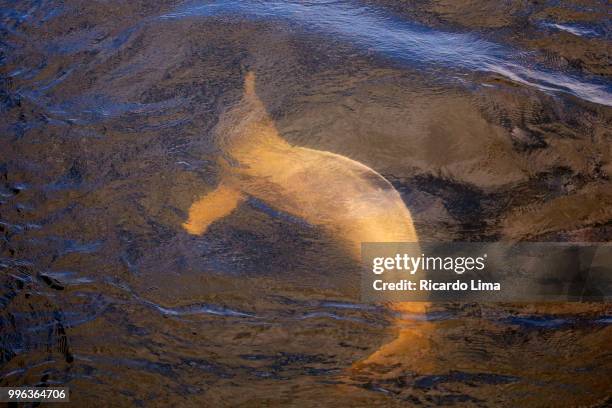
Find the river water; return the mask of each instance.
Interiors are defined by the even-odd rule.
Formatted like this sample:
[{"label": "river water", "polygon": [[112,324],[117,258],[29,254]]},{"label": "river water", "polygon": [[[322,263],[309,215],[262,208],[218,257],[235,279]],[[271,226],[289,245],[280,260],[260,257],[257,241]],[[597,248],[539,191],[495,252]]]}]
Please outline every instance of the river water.
[{"label": "river water", "polygon": [[[539,241],[606,242],[612,239],[612,91],[610,6],[604,1],[297,1],[38,1],[0,2],[0,230],[1,386],[29,385],[68,386],[76,406],[539,406],[606,406],[611,403],[611,304],[434,304],[424,313],[395,313],[386,307],[359,302],[356,264],[331,234],[252,196],[201,235],[189,235],[182,226],[193,202],[215,188],[223,174],[218,160],[227,155],[213,133],[219,118],[242,98],[245,73],[255,72],[257,93],[283,139],[293,145],[334,153],[364,164],[388,179],[411,211],[420,239],[436,241],[494,241],[502,239]],[[389,352],[372,364],[377,349]]]}]

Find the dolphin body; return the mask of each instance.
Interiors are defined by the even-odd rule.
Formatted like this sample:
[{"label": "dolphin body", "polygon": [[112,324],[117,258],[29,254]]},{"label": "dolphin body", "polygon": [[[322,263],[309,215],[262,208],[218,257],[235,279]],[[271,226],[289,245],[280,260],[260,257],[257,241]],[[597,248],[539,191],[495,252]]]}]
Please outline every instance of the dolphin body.
[{"label": "dolphin body", "polygon": [[188,220],[183,224],[184,229],[191,234],[204,234],[212,223],[229,214],[247,197],[254,197],[266,203],[271,207],[300,218],[313,225],[322,227],[346,245],[355,258],[360,258],[361,242],[418,242],[411,215],[399,194],[390,183],[374,170],[358,162],[337,154],[291,145],[281,137],[275,125],[255,91],[255,75],[250,71],[245,77],[243,98],[239,103],[222,115],[214,131],[219,146],[227,156],[221,160],[221,179],[216,189],[194,202],[189,210]]}]

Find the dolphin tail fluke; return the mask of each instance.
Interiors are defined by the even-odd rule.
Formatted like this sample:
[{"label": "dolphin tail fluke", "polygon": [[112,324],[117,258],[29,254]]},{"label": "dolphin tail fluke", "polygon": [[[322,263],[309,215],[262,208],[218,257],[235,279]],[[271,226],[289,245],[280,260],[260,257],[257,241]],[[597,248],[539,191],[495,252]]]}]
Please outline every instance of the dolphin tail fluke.
[{"label": "dolphin tail fluke", "polygon": [[371,367],[384,367],[388,370],[404,371],[429,372],[434,369],[431,357],[432,351],[431,337],[435,329],[431,322],[412,322],[413,327],[406,327],[400,328],[396,338],[394,340],[380,348],[374,353],[364,360],[354,363],[350,370],[357,373],[363,370],[367,370]]},{"label": "dolphin tail fluke", "polygon": [[254,97],[256,96],[255,91],[255,74],[253,71],[249,71],[246,75],[245,77],[244,84],[244,92],[246,96],[250,97]]},{"label": "dolphin tail fluke", "polygon": [[244,199],[241,192],[221,183],[216,189],[200,198],[192,204],[189,210],[188,220],[181,225],[189,234],[198,235],[204,234],[210,225],[217,220],[229,215],[239,204]]}]

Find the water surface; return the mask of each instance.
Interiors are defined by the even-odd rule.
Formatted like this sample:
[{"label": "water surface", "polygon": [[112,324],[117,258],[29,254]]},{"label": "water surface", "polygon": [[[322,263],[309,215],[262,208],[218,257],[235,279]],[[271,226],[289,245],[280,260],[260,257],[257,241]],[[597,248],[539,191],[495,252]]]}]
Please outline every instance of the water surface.
[{"label": "water surface", "polygon": [[[77,405],[115,405],[253,406],[262,405],[379,406],[434,405],[481,406],[609,405],[611,310],[608,304],[558,305],[436,304],[427,313],[396,315],[381,305],[362,304],[357,297],[356,265],[338,242],[319,228],[251,198],[201,236],[190,236],[181,226],[193,201],[216,187],[221,170],[217,161],[225,153],[212,134],[219,117],[241,99],[243,78],[249,69],[257,74],[257,91],[284,139],[293,144],[346,156],[380,172],[402,195],[423,240],[517,240],[599,242],[612,238],[610,30],[604,2],[426,2],[349,1],[131,2],[69,0],[61,3],[41,1],[3,2],[0,11],[0,113],[1,348],[0,385],[68,385]],[[379,365],[363,361],[397,338],[406,339]]]}]

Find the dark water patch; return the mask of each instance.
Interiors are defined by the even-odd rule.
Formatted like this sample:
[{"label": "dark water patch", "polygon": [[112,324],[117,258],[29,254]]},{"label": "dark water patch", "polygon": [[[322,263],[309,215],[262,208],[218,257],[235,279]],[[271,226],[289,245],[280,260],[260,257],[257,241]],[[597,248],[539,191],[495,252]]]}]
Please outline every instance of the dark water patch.
[{"label": "dark water patch", "polygon": [[495,385],[512,383],[520,380],[519,378],[515,377],[486,373],[473,373],[453,371],[445,375],[437,375],[420,377],[415,380],[414,386],[418,388],[435,388],[442,384],[452,382],[459,382],[471,386],[478,386],[482,384],[491,384]]},{"label": "dark water patch", "polygon": [[370,381],[357,385],[361,388],[391,396],[395,399],[403,402],[412,406],[464,406],[467,404],[481,405],[484,401],[466,393],[458,392],[449,392],[446,390],[439,390],[433,391],[429,390],[423,394],[420,392],[422,389],[413,385],[410,381],[403,377],[399,377],[382,382],[380,381]]},{"label": "dark water patch", "polygon": [[0,113],[5,113],[13,109],[21,106],[21,99],[18,95],[9,93],[3,85],[0,89]]},{"label": "dark water patch", "polygon": [[548,145],[540,133],[539,135],[538,132],[528,131],[515,127],[511,133],[512,138],[512,142],[516,149],[520,151],[533,151],[539,149],[545,149]]},{"label": "dark water patch", "polygon": [[508,319],[507,322],[509,324],[514,324],[529,328],[556,328],[561,327],[569,323],[567,320],[563,319],[548,317],[535,316],[533,317],[513,317]]},{"label": "dark water patch", "polygon": [[4,183],[4,185],[0,187],[0,197],[7,199],[16,196],[25,190],[28,189],[28,185],[24,183]]},{"label": "dark water patch", "polygon": [[[0,315],[0,327],[3,334],[1,338],[3,382],[9,381],[16,381],[16,378],[25,375],[28,371],[48,366],[57,367],[66,364],[71,365],[74,360],[72,352],[71,342],[66,329],[66,317],[60,308],[50,299],[34,289],[33,280],[25,283],[17,283],[13,288],[12,293],[7,299],[5,290],[5,306]],[[47,373],[36,382],[59,381],[66,375],[64,369],[51,369],[46,371],[53,374],[52,380]],[[20,361],[27,361],[26,370],[16,368]],[[8,281],[3,279],[5,287],[16,281],[9,277]],[[20,308],[24,304],[28,306],[29,312],[23,312]],[[28,362],[28,355],[33,359]],[[63,361],[61,365],[56,362]]]},{"label": "dark water patch", "polygon": [[5,4],[0,8],[0,22],[2,28],[14,33],[28,25],[35,27],[39,27],[62,13],[63,7],[51,1],[39,0],[32,1],[18,2],[11,2],[11,5]]},{"label": "dark water patch", "polygon": [[28,241],[29,244],[33,245],[39,245],[42,247],[53,247],[53,260],[71,254],[93,254],[97,252],[101,249],[103,244],[101,241],[87,242],[81,242],[76,240],[63,238],[55,236],[48,236],[42,239],[40,238],[33,238]]},{"label": "dark water patch", "polygon": [[39,278],[48,286],[52,289],[59,290],[64,290],[64,285],[63,285],[56,279],[51,276],[49,276],[46,274],[39,274]]},{"label": "dark water patch", "polygon": [[282,352],[277,354],[269,355],[262,354],[250,355],[241,355],[240,357],[248,362],[258,364],[258,366],[247,369],[250,375],[260,378],[268,378],[278,380],[288,380],[296,371],[301,376],[324,377],[338,374],[340,370],[335,366],[336,362],[331,356],[320,354],[313,354],[291,353]]},{"label": "dark water patch", "polygon": [[482,403],[482,401],[467,395],[460,395],[449,394],[445,395],[440,395],[430,396],[425,399],[437,405],[454,405],[459,404],[459,406],[468,403]]},{"label": "dark water patch", "polygon": [[415,190],[425,192],[442,200],[445,209],[462,232],[463,237],[456,237],[460,240],[469,236],[471,240],[491,240],[496,238],[495,233],[478,236],[473,232],[487,230],[489,223],[496,217],[503,207],[499,206],[498,196],[493,192],[486,192],[476,186],[443,177],[439,177],[431,175],[422,175],[409,180],[399,178],[391,176],[387,176],[393,185],[402,195],[411,208],[411,199]]},{"label": "dark water patch", "polygon": [[595,324],[610,324],[610,319],[606,317],[600,318],[576,317],[566,318],[554,316],[537,315],[535,316],[515,316],[500,320],[502,323],[512,325],[517,325],[527,329],[566,329],[570,327],[577,328],[584,327],[588,327]]},{"label": "dark water patch", "polygon": [[60,256],[72,253],[81,253],[88,254],[95,253],[101,247],[102,243],[100,242],[80,243],[74,240],[67,240],[64,244]]},{"label": "dark water patch", "polygon": [[110,358],[102,356],[81,356],[80,357],[93,362],[98,362],[103,364],[116,365],[131,369],[141,370],[161,375],[167,377],[172,378],[176,378],[176,368],[173,364],[160,361],[155,361],[143,359],[114,358]]}]

